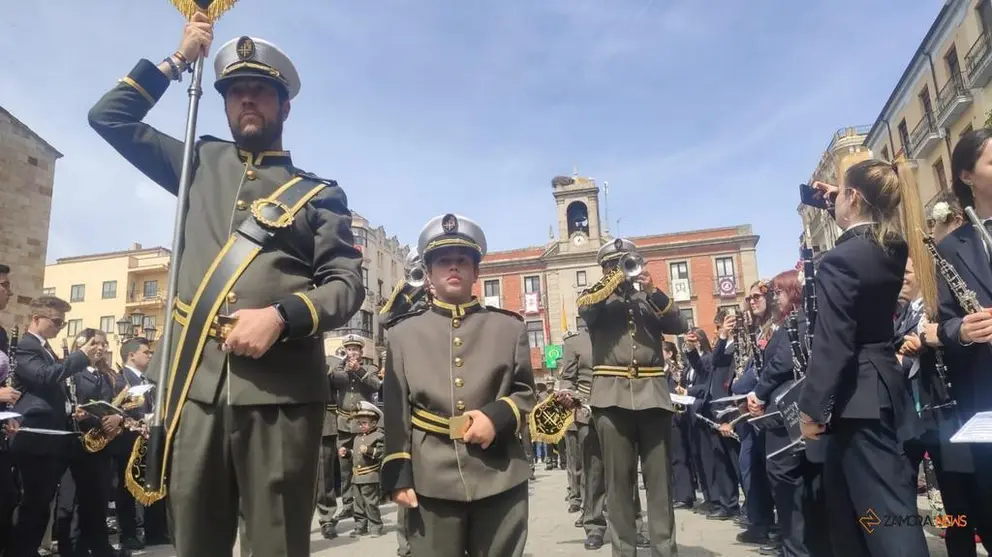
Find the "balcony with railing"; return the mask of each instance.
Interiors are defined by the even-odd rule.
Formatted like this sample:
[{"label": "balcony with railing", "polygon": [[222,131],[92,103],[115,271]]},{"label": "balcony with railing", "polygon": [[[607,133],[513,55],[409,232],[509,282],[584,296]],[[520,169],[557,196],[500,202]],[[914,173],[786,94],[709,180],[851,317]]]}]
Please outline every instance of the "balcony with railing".
[{"label": "balcony with railing", "polygon": [[165,306],[166,300],[166,292],[163,290],[158,290],[154,292],[133,292],[129,294],[126,303],[126,308],[130,310],[142,308],[160,308]]},{"label": "balcony with railing", "polygon": [[973,88],[980,88],[985,86],[992,78],[992,42],[987,31],[983,31],[979,37],[965,55],[965,65],[968,76],[968,85]]},{"label": "balcony with railing", "polygon": [[909,150],[910,158],[917,159],[927,156],[940,142],[943,136],[942,130],[936,126],[935,120],[932,114],[925,114],[920,122],[915,126],[910,134],[910,148]]},{"label": "balcony with railing", "polygon": [[743,292],[745,287],[742,275],[727,275],[725,276],[718,276],[713,278],[713,290],[712,295],[724,298],[734,299]]},{"label": "balcony with railing", "polygon": [[540,313],[544,308],[544,302],[542,293],[538,292],[529,292],[521,295],[520,300],[521,313],[526,315]]},{"label": "balcony with railing", "polygon": [[971,93],[965,84],[964,77],[960,74],[955,74],[950,77],[937,93],[937,108],[936,123],[938,128],[947,128],[960,117],[962,113],[966,111],[973,101]]}]

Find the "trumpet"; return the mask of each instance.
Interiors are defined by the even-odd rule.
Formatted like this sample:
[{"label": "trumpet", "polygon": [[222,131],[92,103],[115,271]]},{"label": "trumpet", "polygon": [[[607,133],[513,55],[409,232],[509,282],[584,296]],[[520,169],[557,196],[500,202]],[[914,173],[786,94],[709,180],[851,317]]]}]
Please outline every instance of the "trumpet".
[{"label": "trumpet", "polygon": [[644,265],[644,259],[638,252],[626,252],[620,259],[618,266],[622,271],[625,277],[629,280],[637,277],[642,274]]},{"label": "trumpet", "polygon": [[426,274],[424,268],[418,265],[407,270],[406,282],[412,287],[418,288],[423,286],[426,280]]}]

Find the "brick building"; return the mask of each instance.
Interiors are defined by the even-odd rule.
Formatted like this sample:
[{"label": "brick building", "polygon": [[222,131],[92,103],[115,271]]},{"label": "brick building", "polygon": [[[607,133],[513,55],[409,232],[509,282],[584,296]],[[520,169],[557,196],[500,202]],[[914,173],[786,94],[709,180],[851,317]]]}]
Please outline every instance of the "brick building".
[{"label": "brick building", "polygon": [[0,324],[8,328],[15,323],[24,326],[28,317],[28,305],[32,298],[41,294],[43,286],[56,161],[63,155],[6,110],[0,106],[0,206],[4,212],[0,222],[0,262],[12,267],[11,281],[15,292],[6,311],[0,314]]},{"label": "brick building", "polygon": [[[599,189],[593,179],[574,177],[555,177],[552,183],[558,223],[558,234],[545,245],[488,253],[482,264],[475,293],[489,305],[495,305],[521,313],[527,324],[532,360],[536,374],[546,374],[546,352],[554,355],[555,349],[547,350],[549,346],[560,347],[563,331],[584,328],[575,303],[579,293],[603,277],[596,260],[597,251],[604,243],[613,240],[607,229],[601,228],[599,213]],[[680,309],[690,321],[712,334],[714,330],[712,323],[718,307],[742,304],[747,286],[758,278],[755,248],[759,239],[748,224],[729,227],[627,238],[636,244],[657,286],[672,295]]]}]

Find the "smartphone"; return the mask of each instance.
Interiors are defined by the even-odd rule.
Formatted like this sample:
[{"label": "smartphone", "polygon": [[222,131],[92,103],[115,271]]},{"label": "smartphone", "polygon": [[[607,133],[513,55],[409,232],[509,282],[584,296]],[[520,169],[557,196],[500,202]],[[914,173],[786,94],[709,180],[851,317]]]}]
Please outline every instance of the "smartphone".
[{"label": "smartphone", "polygon": [[807,184],[799,184],[801,203],[808,206],[826,210],[829,206],[826,198],[821,195],[811,186]]}]

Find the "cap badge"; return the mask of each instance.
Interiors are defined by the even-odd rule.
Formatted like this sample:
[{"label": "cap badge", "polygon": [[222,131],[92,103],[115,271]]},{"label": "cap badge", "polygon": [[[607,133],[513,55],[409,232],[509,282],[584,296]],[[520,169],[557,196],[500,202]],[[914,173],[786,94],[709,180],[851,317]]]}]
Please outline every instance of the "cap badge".
[{"label": "cap badge", "polygon": [[452,214],[446,214],[442,220],[442,228],[446,234],[451,234],[456,233],[458,229],[458,222],[456,217]]},{"label": "cap badge", "polygon": [[236,51],[240,60],[247,60],[254,57],[256,50],[254,41],[249,36],[243,36],[238,41],[236,45]]},{"label": "cap badge", "polygon": [[621,238],[617,238],[614,243],[614,246],[616,250],[622,250],[623,248],[623,241]]}]

